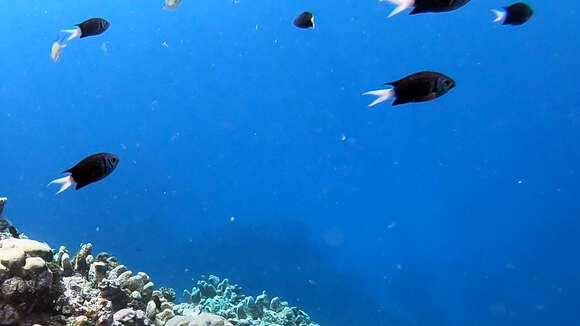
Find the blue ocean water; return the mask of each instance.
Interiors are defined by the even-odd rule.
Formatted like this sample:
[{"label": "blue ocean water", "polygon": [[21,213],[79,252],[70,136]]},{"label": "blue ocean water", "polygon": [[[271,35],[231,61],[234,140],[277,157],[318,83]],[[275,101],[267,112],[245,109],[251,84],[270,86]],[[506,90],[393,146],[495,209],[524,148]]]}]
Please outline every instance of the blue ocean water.
[{"label": "blue ocean water", "polygon": [[[172,286],[180,293],[203,274],[217,274],[243,286],[246,294],[270,293],[300,307],[322,325],[578,325],[576,312],[580,298],[579,146],[580,132],[578,5],[576,1],[535,1],[532,21],[520,27],[493,25],[490,9],[511,4],[503,1],[473,1],[452,13],[409,16],[405,13],[386,19],[393,6],[378,1],[184,1],[176,11],[163,11],[161,1],[31,1],[0,2],[0,71],[0,195],[10,198],[5,214],[21,231],[54,247],[77,248],[80,243],[93,242],[96,251],[109,251],[132,269],[147,271],[158,285]],[[420,70],[437,70],[455,78],[457,87],[436,101],[395,107],[384,104],[368,110],[371,99],[359,94]],[[86,156],[104,151],[119,155],[122,163],[110,177],[77,192],[70,190],[57,196],[45,185]],[[49,59],[50,46],[60,31],[91,17],[105,17],[112,25],[102,36],[71,41],[57,64]],[[300,30],[291,25],[294,17],[306,9],[315,13],[316,30]]]}]

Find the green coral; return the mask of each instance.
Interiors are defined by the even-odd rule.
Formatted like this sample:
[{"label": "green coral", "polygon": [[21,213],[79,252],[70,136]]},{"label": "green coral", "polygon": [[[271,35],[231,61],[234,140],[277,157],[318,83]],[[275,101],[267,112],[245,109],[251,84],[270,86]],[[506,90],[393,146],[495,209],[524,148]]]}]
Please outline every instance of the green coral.
[{"label": "green coral", "polygon": [[177,305],[173,308],[178,315],[191,315],[199,311],[209,312],[224,317],[230,321],[235,325],[240,325],[265,326],[269,325],[292,326],[317,326],[305,312],[295,307],[289,307],[287,302],[281,301],[277,296],[269,300],[266,291],[256,297],[242,295],[242,287],[230,284],[228,279],[221,280],[216,276],[210,275],[207,282],[203,280],[198,281],[196,286],[191,291],[185,290],[184,293],[187,303]]}]

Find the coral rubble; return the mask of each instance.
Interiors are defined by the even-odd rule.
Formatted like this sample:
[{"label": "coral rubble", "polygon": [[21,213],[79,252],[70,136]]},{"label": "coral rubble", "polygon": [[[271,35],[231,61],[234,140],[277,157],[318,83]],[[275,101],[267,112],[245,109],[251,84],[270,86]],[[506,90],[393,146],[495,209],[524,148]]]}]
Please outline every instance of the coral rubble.
[{"label": "coral rubble", "polygon": [[[53,251],[48,244],[25,238],[16,238],[12,232],[0,229],[0,326],[213,326],[317,326],[306,313],[275,297],[269,300],[265,292],[255,298],[243,295],[241,286],[230,284],[228,279],[221,280],[215,276],[197,282],[197,286],[190,291],[184,290],[185,303],[175,304],[176,292],[172,288],[162,287],[156,290],[149,276],[144,272],[134,273],[105,251],[94,256],[92,243],[83,244],[72,258],[69,250],[61,245],[58,251]],[[6,200],[0,197],[0,213]]]}]

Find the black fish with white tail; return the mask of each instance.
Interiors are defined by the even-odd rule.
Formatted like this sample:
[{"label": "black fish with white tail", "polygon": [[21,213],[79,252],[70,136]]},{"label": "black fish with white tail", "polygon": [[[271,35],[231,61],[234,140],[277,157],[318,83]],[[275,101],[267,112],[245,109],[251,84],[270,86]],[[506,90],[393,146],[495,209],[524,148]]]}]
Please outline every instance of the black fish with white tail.
[{"label": "black fish with white tail", "polygon": [[467,4],[470,0],[379,0],[385,2],[389,2],[397,6],[389,15],[388,17],[391,17],[411,7],[415,8],[409,13],[412,15],[422,13],[429,13],[446,12],[455,10]]},{"label": "black fish with white tail", "polygon": [[502,10],[491,10],[496,15],[494,22],[502,22],[503,25],[521,25],[528,21],[532,17],[533,13],[533,9],[527,4],[522,2],[519,2],[514,4],[507,7],[502,8]]},{"label": "black fish with white tail", "polygon": [[103,179],[112,173],[118,165],[120,159],[115,155],[108,153],[98,153],[90,156],[84,159],[73,167],[63,172],[64,173],[70,173],[71,175],[58,179],[54,180],[48,184],[61,184],[61,187],[57,194],[66,190],[76,183],[76,191],[90,184]]},{"label": "black fish with white tail", "polygon": [[305,11],[296,18],[293,23],[296,27],[303,29],[315,28],[314,18],[313,14],[311,12]]},{"label": "black fish with white tail", "polygon": [[65,30],[61,31],[63,32],[71,33],[67,40],[67,42],[73,39],[78,37],[82,38],[99,35],[103,33],[110,27],[110,23],[106,20],[102,18],[92,18],[83,22],[75,25],[79,28],[69,30]]},{"label": "black fish with white tail", "polygon": [[395,101],[391,104],[394,106],[407,103],[422,102],[433,100],[445,94],[456,85],[455,81],[446,75],[436,72],[425,71],[416,73],[394,82],[385,83],[385,85],[390,85],[394,88],[364,92],[363,95],[374,95],[378,98],[369,105],[369,108],[395,97]]}]

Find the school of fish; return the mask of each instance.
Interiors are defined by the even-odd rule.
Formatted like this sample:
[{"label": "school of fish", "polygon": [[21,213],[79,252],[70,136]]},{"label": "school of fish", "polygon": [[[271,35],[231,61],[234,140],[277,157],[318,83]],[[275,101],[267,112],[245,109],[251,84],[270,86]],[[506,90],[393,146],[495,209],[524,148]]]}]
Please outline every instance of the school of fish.
[{"label": "school of fish", "polygon": [[[365,92],[361,95],[369,95],[377,97],[368,107],[373,107],[394,98],[393,106],[405,104],[432,101],[446,94],[456,86],[456,82],[450,77],[436,71],[422,71],[410,75],[396,81],[384,83],[393,87]],[[76,184],[76,190],[103,179],[110,175],[116,168],[120,160],[116,155],[108,153],[98,153],[86,157],[73,167],[63,172],[70,175],[53,180],[49,184],[60,184],[59,194]],[[111,24],[103,18],[92,18],[75,25],[77,28],[61,30],[62,35],[54,41],[51,48],[50,57],[54,62],[58,62],[61,58],[63,51],[73,39],[100,35],[109,29]],[[468,4],[471,0],[378,0],[382,2],[387,2],[396,6],[387,17],[391,17],[411,8],[410,15],[426,13],[441,13],[457,10]],[[527,22],[533,15],[533,10],[527,3],[519,2],[508,6],[491,10],[495,16],[493,22],[505,25],[521,25]],[[314,13],[308,11],[304,11],[293,20],[294,26],[301,29],[315,29]],[[182,0],[164,0],[163,10],[176,10],[180,5]]]}]

